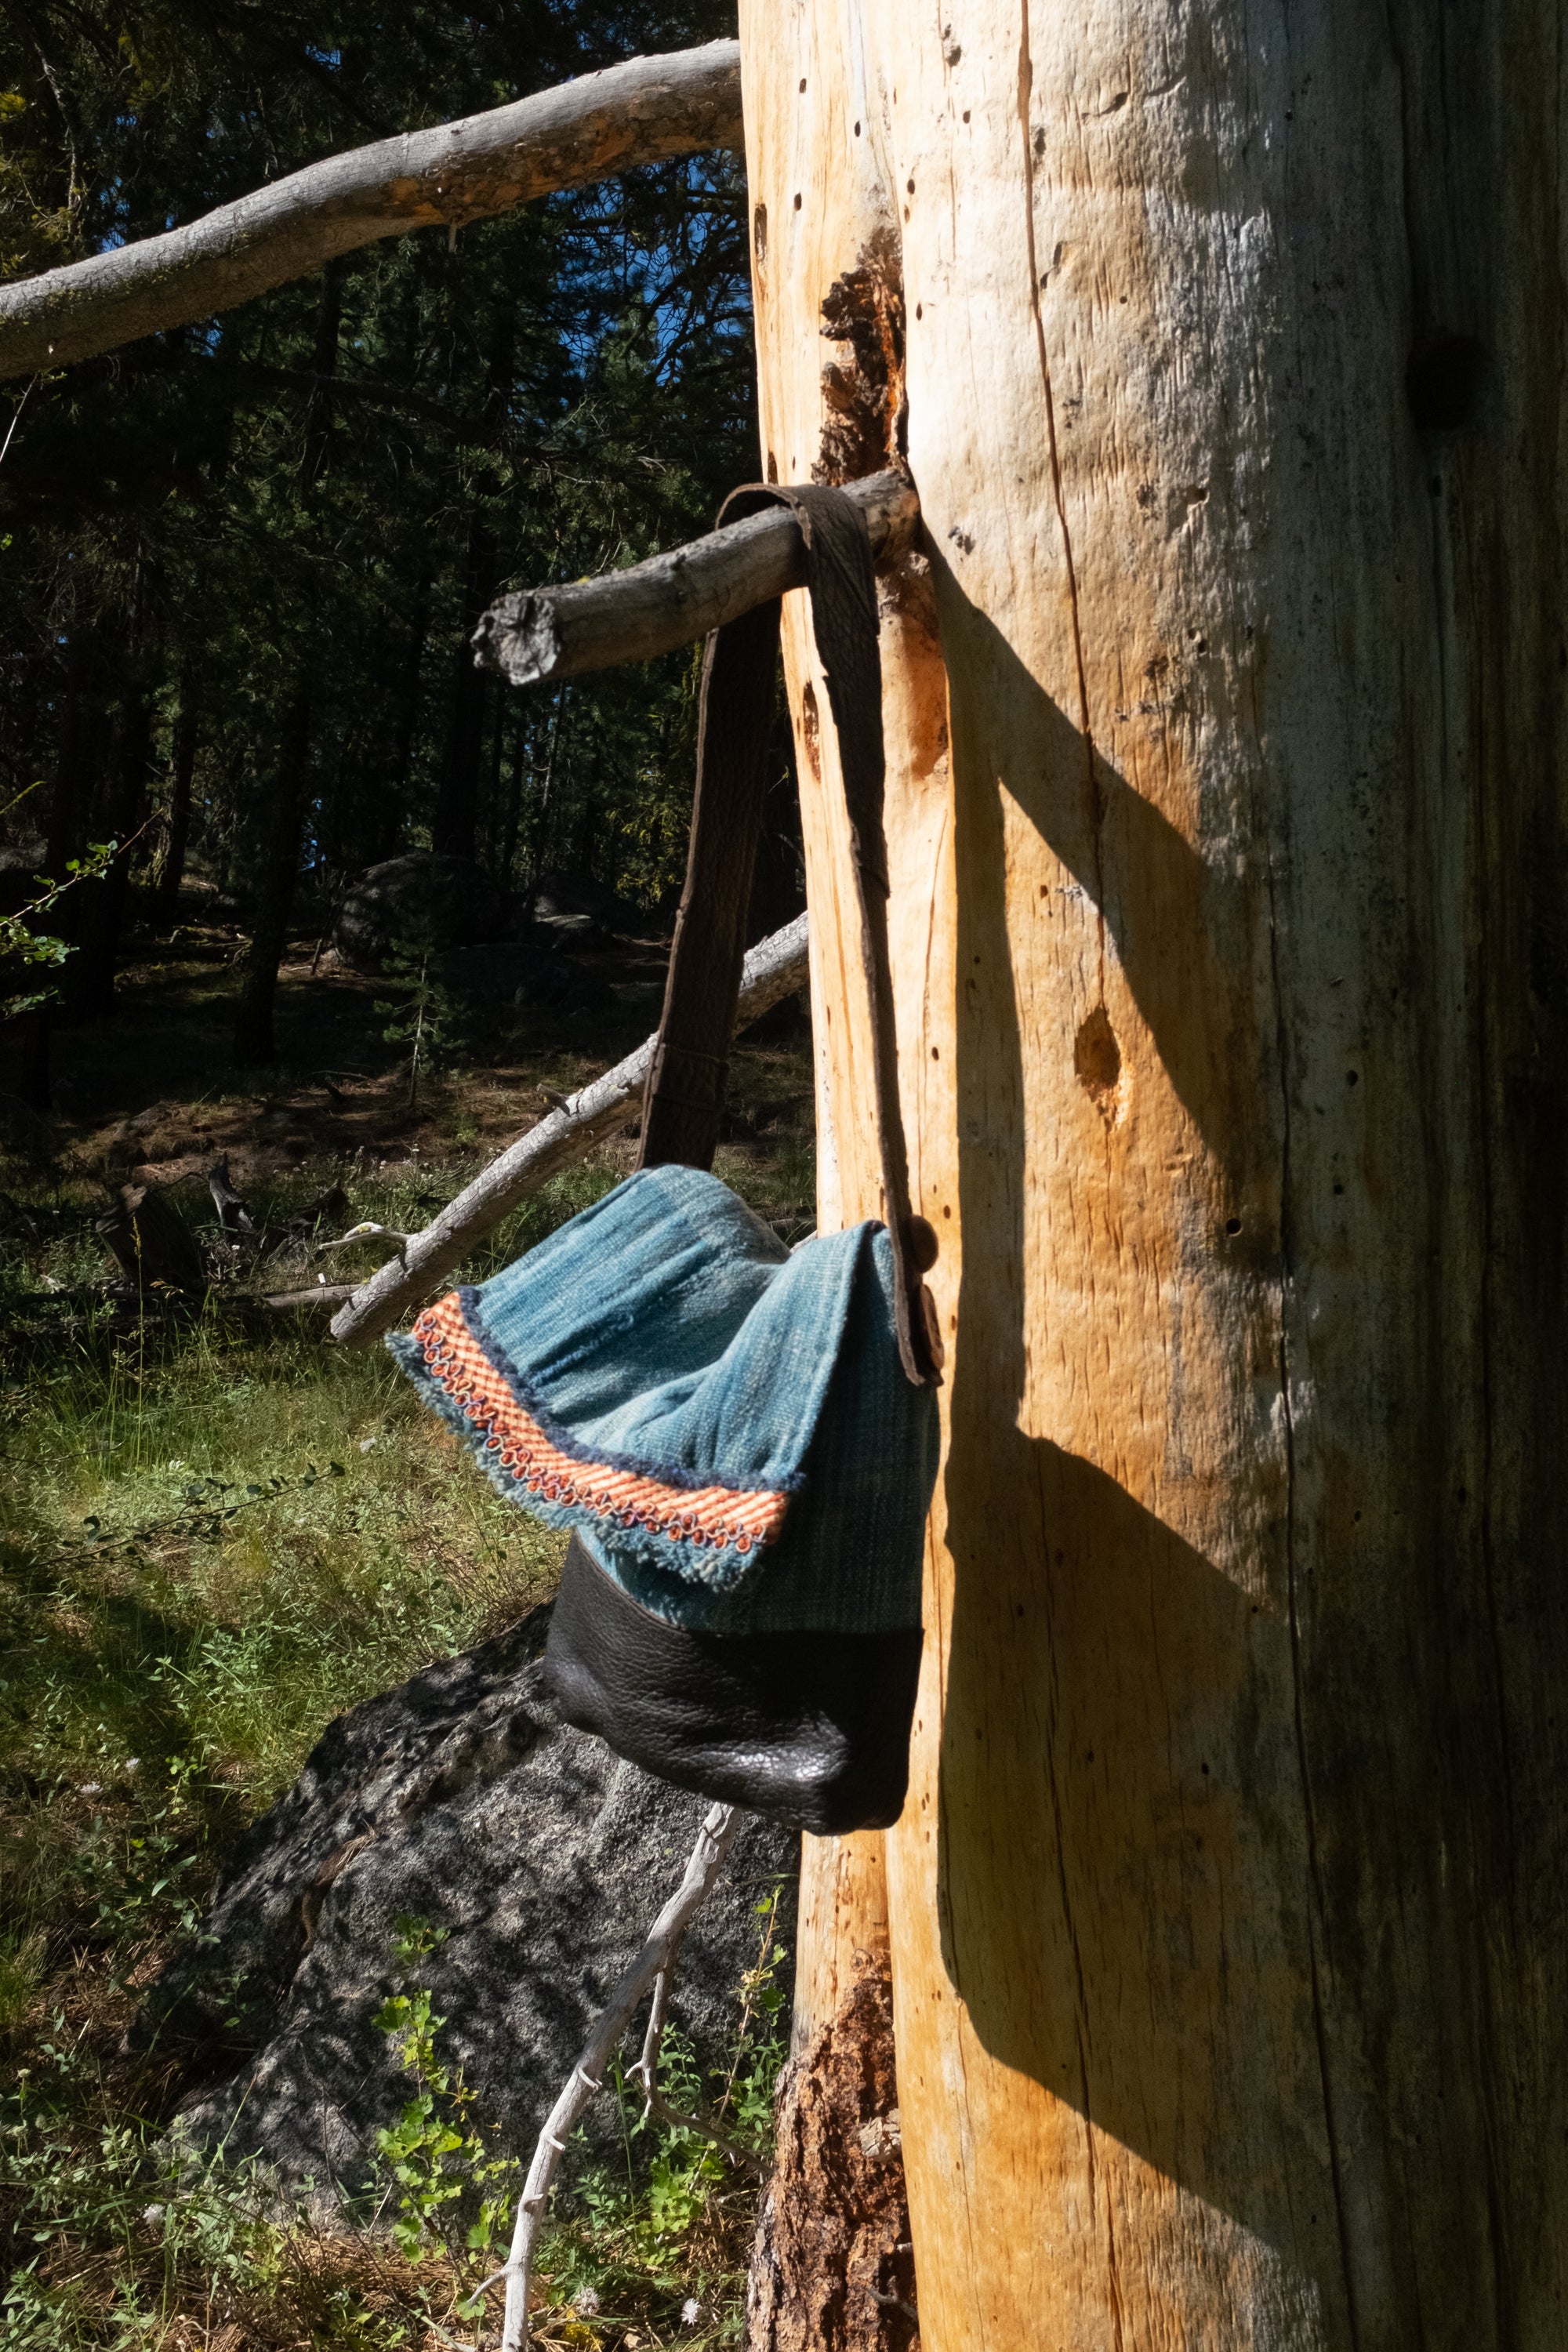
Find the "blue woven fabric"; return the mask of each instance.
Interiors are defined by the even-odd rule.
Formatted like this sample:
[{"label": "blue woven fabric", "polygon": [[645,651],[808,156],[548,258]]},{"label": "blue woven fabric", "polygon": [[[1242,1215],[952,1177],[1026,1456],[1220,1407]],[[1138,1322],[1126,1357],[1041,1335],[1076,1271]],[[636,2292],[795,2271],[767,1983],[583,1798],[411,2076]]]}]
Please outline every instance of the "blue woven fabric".
[{"label": "blue woven fabric", "polygon": [[709,1631],[880,1631],[919,1625],[923,1526],[936,1468],[935,1397],[904,1377],[893,1329],[891,1252],[883,1228],[870,1223],[812,1240],[793,1253],[716,1177],[679,1165],[642,1171],[486,1284],[459,1291],[461,1358],[475,1345],[510,1398],[568,1461],[699,1495],[729,1488],[741,1502],[783,1511],[778,1538],[747,1550],[646,1525],[624,1525],[586,1503],[527,1490],[468,1411],[432,1371],[428,1345],[407,1334],[388,1342],[424,1395],[458,1429],[501,1492],[551,1524],[575,1528],[605,1568],[634,1599],[670,1622]]}]

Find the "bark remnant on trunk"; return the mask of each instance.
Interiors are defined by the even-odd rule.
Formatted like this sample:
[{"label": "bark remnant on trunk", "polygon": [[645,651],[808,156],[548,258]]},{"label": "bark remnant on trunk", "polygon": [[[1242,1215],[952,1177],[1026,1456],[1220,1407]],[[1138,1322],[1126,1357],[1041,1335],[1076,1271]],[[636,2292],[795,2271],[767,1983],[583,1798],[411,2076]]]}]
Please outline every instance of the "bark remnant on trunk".
[{"label": "bark remnant on trunk", "polygon": [[870,1961],[839,2009],[791,2061],[780,2084],[775,2167],[765,2193],[748,2291],[748,2352],[916,2352],[919,2343],[896,2081],[890,1979],[884,1965]]}]

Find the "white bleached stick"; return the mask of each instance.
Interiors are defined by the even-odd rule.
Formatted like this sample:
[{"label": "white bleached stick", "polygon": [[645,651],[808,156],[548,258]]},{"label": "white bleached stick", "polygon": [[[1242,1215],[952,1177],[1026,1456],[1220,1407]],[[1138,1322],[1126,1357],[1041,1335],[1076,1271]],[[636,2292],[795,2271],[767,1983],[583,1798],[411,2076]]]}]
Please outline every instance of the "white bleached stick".
[{"label": "white bleached stick", "polygon": [[[405,1236],[399,1253],[357,1288],[331,1322],[331,1335],[341,1343],[364,1345],[392,1327],[432,1293],[485,1234],[552,1175],[585,1158],[595,1145],[614,1133],[640,1103],[656,1041],[651,1036],[631,1055],[555,1108],[493,1161],[420,1233]],[[736,1025],[743,1026],[806,982],[808,969],[808,918],[803,915],[746,953]]]},{"label": "white bleached stick", "polygon": [[740,1827],[742,1816],[735,1808],[714,1805],[705,1818],[681,1882],[658,1916],[641,1949],[617,1982],[542,2131],[520,2201],[508,2261],[477,2293],[505,2279],[507,2290],[500,2352],[524,2352],[530,2341],[527,2304],[533,2253],[552,2181],[571,2129],[593,2095],[603,2087],[605,2071],[643,1995],[668,1971],[677,1946],[708,1894]]}]

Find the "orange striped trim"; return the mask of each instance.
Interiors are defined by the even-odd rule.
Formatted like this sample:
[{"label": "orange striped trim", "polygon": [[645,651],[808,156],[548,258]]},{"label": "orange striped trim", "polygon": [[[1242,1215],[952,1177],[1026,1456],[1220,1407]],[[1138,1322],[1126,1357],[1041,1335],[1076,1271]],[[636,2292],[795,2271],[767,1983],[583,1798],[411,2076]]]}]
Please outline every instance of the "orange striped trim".
[{"label": "orange striped trim", "polygon": [[424,1310],[412,1328],[427,1371],[484,1436],[483,1452],[492,1455],[530,1493],[549,1503],[588,1509],[603,1518],[689,1542],[696,1549],[734,1549],[742,1556],[777,1541],[788,1505],[788,1493],[710,1486],[694,1490],[675,1486],[643,1475],[584,1461],[555,1445],[519,1402],[470,1332],[456,1292]]}]

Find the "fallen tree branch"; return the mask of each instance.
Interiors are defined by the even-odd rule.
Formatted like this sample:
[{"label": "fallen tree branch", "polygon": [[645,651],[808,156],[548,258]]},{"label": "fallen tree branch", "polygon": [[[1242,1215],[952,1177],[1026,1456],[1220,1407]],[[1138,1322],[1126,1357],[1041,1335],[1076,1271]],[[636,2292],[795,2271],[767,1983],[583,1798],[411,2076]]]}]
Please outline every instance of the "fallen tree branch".
[{"label": "fallen tree branch", "polygon": [[351,1284],[321,1284],[288,1292],[263,1294],[262,1304],[274,1311],[318,1310],[342,1306],[354,1296],[354,1286]]},{"label": "fallen tree branch", "polygon": [[524,2352],[530,2337],[527,2312],[529,2284],[534,2248],[552,2179],[569,2134],[590,2098],[603,2087],[605,2071],[643,1995],[668,1972],[675,1949],[713,1883],[743,1818],[736,1809],[715,1804],[707,1814],[679,1886],[663,1907],[639,1952],[617,1982],[541,2134],[518,2208],[514,2231],[506,2264],[477,2290],[474,2299],[504,2278],[507,2289],[500,2352]]},{"label": "fallen tree branch", "polygon": [[[333,1337],[344,1344],[365,1344],[388,1329],[439,1285],[470,1250],[518,1204],[560,1171],[576,1163],[623,1124],[643,1093],[656,1040],[650,1037],[632,1054],[542,1118],[470,1183],[422,1232],[405,1237],[398,1257],[389,1261],[358,1288],[330,1326]],[[737,1027],[744,1026],[805,983],[808,966],[808,919],[804,915],[747,952],[737,1010]]]},{"label": "fallen tree branch", "polygon": [[665,157],[738,145],[741,132],[739,44],[730,39],[665,56],[638,59],[542,91],[504,108],[330,156],[182,227],[0,289],[0,377],[29,374],[87,358],[142,336],[211,317],[291,279],[311,274],[338,254],[427,225],[458,227],[509,210],[551,192],[593,182]]},{"label": "fallen tree branch", "polygon": [[[518,686],[655,656],[693,641],[806,580],[805,551],[798,520],[782,506],[724,527],[680,548],[588,581],[516,593],[501,599],[483,615],[473,640],[479,665],[499,670]],[[874,559],[882,569],[897,562],[911,544],[919,509],[916,493],[901,475],[889,472],[849,484],[845,491],[866,513]]]}]

